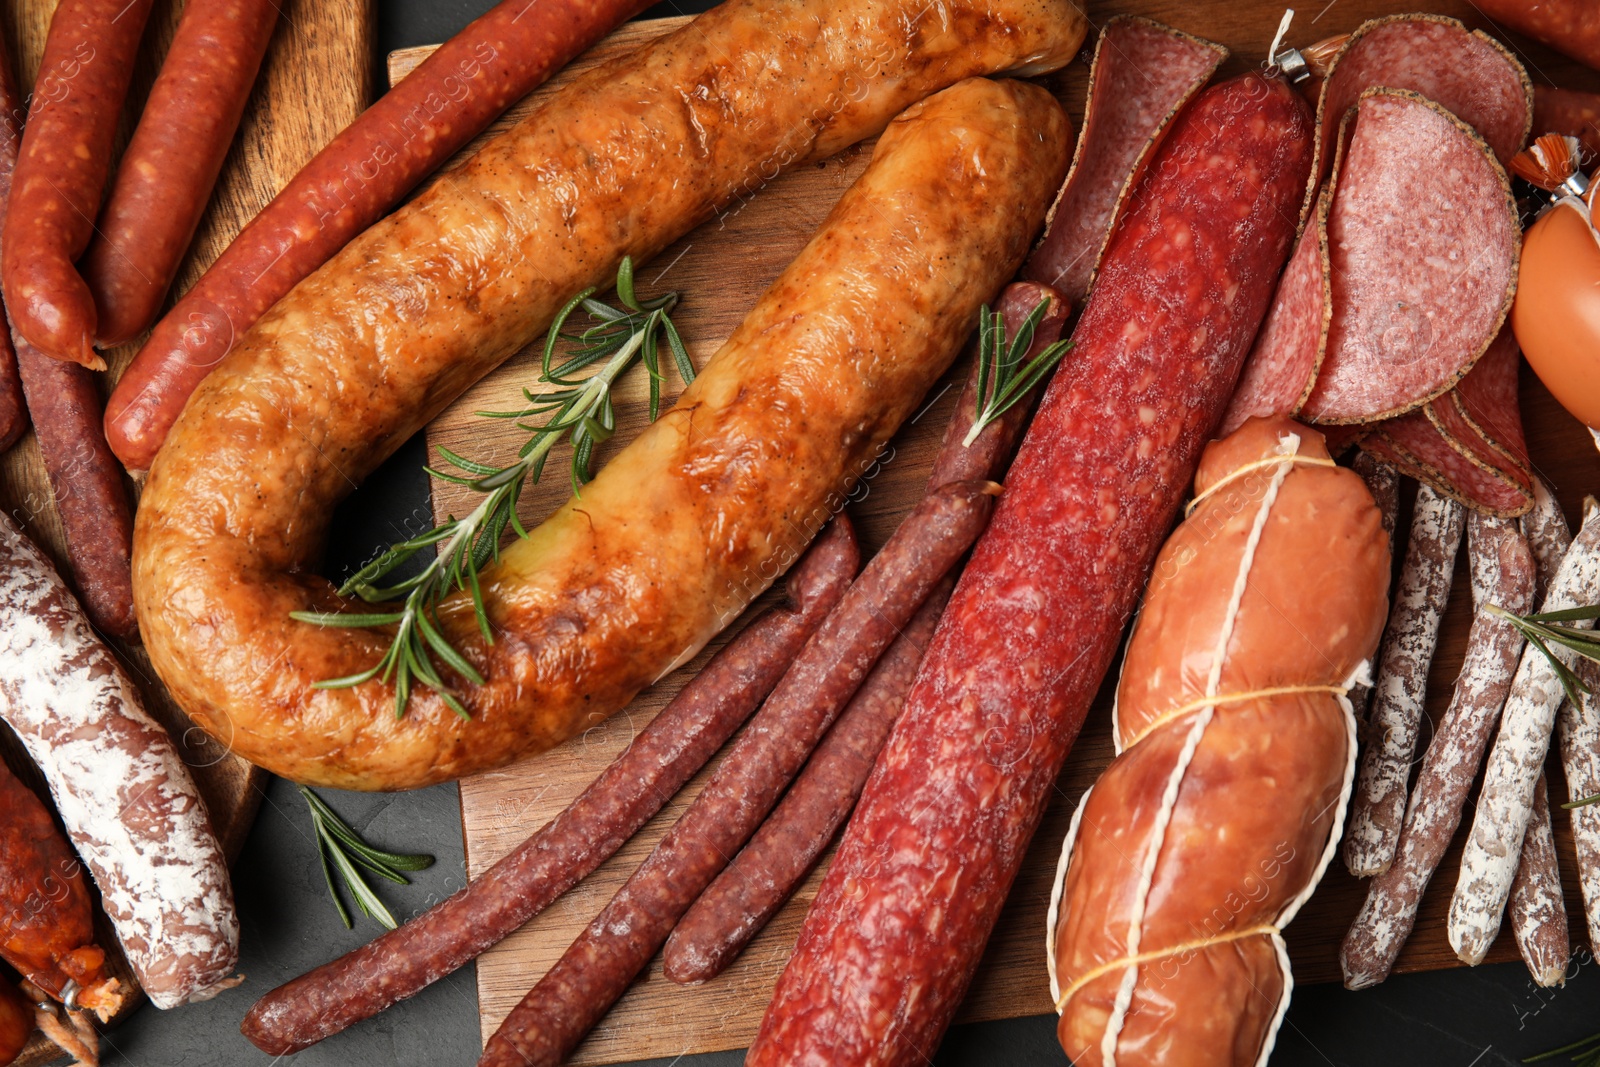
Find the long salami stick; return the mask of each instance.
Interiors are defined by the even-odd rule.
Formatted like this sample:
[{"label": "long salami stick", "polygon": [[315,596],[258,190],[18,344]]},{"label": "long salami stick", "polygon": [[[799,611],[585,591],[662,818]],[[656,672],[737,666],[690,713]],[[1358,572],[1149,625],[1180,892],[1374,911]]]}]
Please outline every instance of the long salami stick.
[{"label": "long salami stick", "polygon": [[695,676],[612,764],[559,815],[461,891],[403,926],[266,994],[245,1016],[240,1031],[260,1049],[272,1055],[292,1054],[380,1012],[452,972],[510,934],[609,858],[694,775],[759,705],[841,597],[859,567],[859,552],[849,520],[837,519],[788,575],[789,604],[750,623]]},{"label": "long salami stick", "polygon": [[1524,640],[1512,624],[1483,610],[1491,602],[1520,613],[1530,610],[1535,601],[1536,563],[1515,522],[1472,514],[1469,522],[1468,548],[1475,610],[1466,653],[1450,704],[1424,757],[1391,864],[1370,881],[1366,898],[1343,943],[1340,958],[1346,988],[1361,990],[1386,979],[1414,924],[1419,903],[1458,826],[1470,788],[1511,685]]},{"label": "long salami stick", "polygon": [[1537,985],[1548,988],[1563,983],[1570,958],[1568,925],[1549,807],[1545,777],[1541,776],[1536,784],[1531,812],[1509,901],[1509,914],[1518,950]]},{"label": "long salami stick", "polygon": [[[1472,829],[1463,857],[1449,918],[1449,941],[1459,957],[1473,966],[1481,961],[1497,935],[1532,808],[1534,788],[1542,770],[1563,689],[1553,667],[1538,649],[1525,648],[1501,720],[1500,731],[1490,755]],[[1590,510],[1541,606],[1542,611],[1560,611],[1588,604],[1600,591],[1600,509]],[[1557,647],[1553,653],[1570,662],[1568,651]]]},{"label": "long salami stick", "polygon": [[1436,648],[1439,626],[1449,595],[1455,560],[1464,527],[1464,508],[1423,484],[1418,490],[1402,574],[1384,639],[1370,719],[1371,740],[1363,756],[1343,848],[1344,862],[1353,875],[1364,878],[1385,871],[1393,859],[1405,814],[1407,782],[1424,707],[1427,673]]},{"label": "long salami stick", "polygon": [[[1579,708],[1569,700],[1563,703],[1558,720],[1558,737],[1569,802],[1583,801],[1600,794],[1600,665],[1584,659],[1574,666],[1575,672],[1588,689]],[[1600,944],[1600,803],[1588,803],[1571,809],[1570,814],[1579,877],[1590,944]]]},{"label": "long salami stick", "polygon": [[[1362,477],[1380,510],[1383,526],[1390,539],[1390,544],[1394,546],[1399,507],[1400,473],[1395,468],[1381,461],[1365,450],[1358,450],[1350,466]],[[1366,723],[1374,692],[1374,685],[1358,684],[1352,688],[1349,697],[1358,726]]]}]

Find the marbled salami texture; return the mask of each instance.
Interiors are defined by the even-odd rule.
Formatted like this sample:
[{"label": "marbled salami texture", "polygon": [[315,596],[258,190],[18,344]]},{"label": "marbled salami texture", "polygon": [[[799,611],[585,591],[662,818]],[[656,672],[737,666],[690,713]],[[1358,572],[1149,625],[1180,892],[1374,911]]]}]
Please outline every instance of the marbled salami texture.
[{"label": "marbled salami texture", "polygon": [[1311,122],[1303,102],[1282,83],[1247,74],[1203,92],[1180,116],[1148,169],[1106,253],[1095,291],[1074,334],[1076,345],[1055,375],[1009,475],[993,523],[974,551],[889,741],[881,754],[747,1058],[749,1067],[922,1064],[930,1057],[966,989],[1076,734],[1110,663],[1206,441],[1219,420],[1288,252],[1311,159]]},{"label": "marbled salami texture", "polygon": [[1392,863],[1370,881],[1366,898],[1343,943],[1340,960],[1346,988],[1363,989],[1385,980],[1413,927],[1419,903],[1458,826],[1470,788],[1511,684],[1525,640],[1511,624],[1482,610],[1491,602],[1521,614],[1535,603],[1536,564],[1515,521],[1473,514],[1469,520],[1469,556],[1475,612],[1465,655],[1450,704],[1425,755],[1400,832]]},{"label": "marbled salami texture", "polygon": [[227,866],[199,793],[166,732],[143,711],[138,694],[110,652],[99,640],[54,567],[7,516],[0,518],[0,711],[44,773],[72,842],[92,873],[131,966],[154,1004],[162,1009],[209,998],[226,987],[238,959],[238,927]]},{"label": "marbled salami texture", "polygon": [[[1449,941],[1460,958],[1472,965],[1479,963],[1496,937],[1532,809],[1535,785],[1541,775],[1557,711],[1565,695],[1554,668],[1539,650],[1530,646],[1524,650],[1490,755],[1473,825],[1463,856],[1449,919]],[[1590,509],[1583,527],[1568,552],[1540,610],[1558,611],[1593,603],[1600,594],[1600,510]],[[1556,646],[1555,654],[1569,661],[1576,655]]]},{"label": "marbled salami texture", "polygon": [[1370,717],[1369,742],[1363,756],[1343,848],[1344,862],[1353,875],[1365,878],[1387,869],[1393,858],[1405,815],[1407,782],[1424,707],[1427,674],[1437,645],[1439,625],[1448,600],[1455,562],[1465,524],[1465,509],[1423,484],[1418,490],[1405,560],[1386,632]]}]

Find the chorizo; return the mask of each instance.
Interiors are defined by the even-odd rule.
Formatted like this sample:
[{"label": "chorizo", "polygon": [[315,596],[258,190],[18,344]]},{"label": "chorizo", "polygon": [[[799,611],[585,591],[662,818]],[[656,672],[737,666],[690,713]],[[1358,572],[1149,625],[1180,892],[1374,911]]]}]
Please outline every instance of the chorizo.
[{"label": "chorizo", "polygon": [[922,1063],[931,1057],[971,977],[1071,746],[1105,673],[1208,437],[1220,418],[1294,236],[1297,209],[1312,163],[1312,126],[1306,104],[1283,82],[1248,73],[1205,91],[1179,116],[1149,167],[1105,255],[1096,287],[1073,334],[1075,349],[1056,372],[1024,440],[989,529],[975,548],[811,910],[747,1059],[749,1066]]},{"label": "chorizo", "polygon": [[[319,690],[315,683],[364,671],[387,650],[388,635],[295,622],[291,611],[339,609],[329,583],[310,574],[333,502],[482,374],[528,343],[578,288],[603,281],[625,253],[641,261],[771,170],[827,155],[882,128],[897,111],[970,73],[1065,64],[1083,37],[1083,17],[1069,0],[962,0],[933,12],[917,0],[731,0],[676,32],[568,84],[528,118],[358,239],[272,309],[192,397],[150,474],[136,519],[134,588],[144,639],[158,674],[196,723],[246,758],[291,779],[355,789],[409,788],[487,769],[549,747],[617,708],[711,638],[740,603],[778,578],[954,357],[979,305],[1020,263],[1066,161],[1066,124],[1015,84],[981,83],[909,110],[884,133],[869,171],[677,402],[529,538],[509,545],[482,575],[483,596],[500,638],[483,640],[466,594],[440,606],[443,631],[487,682],[460,689],[470,722],[426,691],[397,719],[388,682]],[[938,122],[954,123],[966,156],[925,132]],[[682,152],[701,127],[716,130],[701,152]],[[859,101],[863,65],[880,71]],[[1038,120],[1025,133],[1013,108]]]}]

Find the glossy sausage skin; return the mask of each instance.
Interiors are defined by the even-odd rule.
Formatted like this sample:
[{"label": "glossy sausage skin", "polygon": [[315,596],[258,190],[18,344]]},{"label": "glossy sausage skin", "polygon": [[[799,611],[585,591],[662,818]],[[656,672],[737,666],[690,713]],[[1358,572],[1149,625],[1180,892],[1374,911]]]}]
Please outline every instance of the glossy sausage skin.
[{"label": "glossy sausage skin", "polygon": [[101,1006],[100,996],[116,988],[104,973],[104,952],[95,945],[90,895],[81,864],[40,799],[0,762],[0,957],[42,990],[59,999],[70,980],[84,988],[90,1007]]},{"label": "glossy sausage skin", "polygon": [[[504,550],[481,584],[498,640],[485,647],[464,598],[444,603],[443,627],[488,681],[463,693],[473,719],[465,722],[427,692],[398,720],[385,684],[316,691],[313,683],[366,669],[389,643],[384,633],[319,628],[289,619],[291,610],[338,608],[329,583],[310,574],[333,502],[473,381],[536,336],[577,288],[608,281],[623,253],[644,259],[777,166],[825,156],[877,130],[907,105],[968,71],[1064,63],[1082,38],[1082,19],[1067,0],[1008,0],[926,8],[917,0],[733,0],[673,34],[568,85],[529,118],[354,243],[275,307],[193,397],[149,475],[135,533],[135,594],[144,636],[157,670],[187,713],[236,752],[291,779],[361,789],[405,789],[504,764],[594,725],[693,652],[787,567],[953,358],[983,296],[998,289],[1038,222],[1030,210],[1042,181],[1061,171],[1062,131],[1018,84],[975,84],[937,108],[912,107],[884,134],[870,171],[677,402],[550,520]],[[946,140],[922,136],[933,122],[948,124],[975,167],[951,162]],[[1011,117],[1021,110],[1050,124],[1026,137]],[[839,109],[818,129],[806,120],[826,103]],[[717,132],[697,151],[697,122]]]},{"label": "glossy sausage skin", "polygon": [[1600,69],[1600,7],[1591,0],[1477,0],[1480,10],[1490,17],[1595,69]]},{"label": "glossy sausage skin", "polygon": [[[19,335],[8,322],[0,325],[0,367],[7,353],[14,355],[19,383],[36,427],[38,445],[65,533],[74,582],[91,621],[100,630],[126,639],[137,634],[131,584],[133,510],[121,469],[102,432],[102,400],[92,372],[79,365],[50,358]],[[5,50],[0,46],[0,229],[10,214],[12,179],[23,134],[19,123],[23,110]]]},{"label": "glossy sausage skin", "polygon": [[648,6],[646,0],[505,0],[440,47],[317,154],[242,231],[199,280],[160,321],[120,380],[107,406],[107,434],[115,451],[131,470],[147,470],[193,390],[269,307],[379,218],[511,104],[542,83],[611,28]]},{"label": "glossy sausage skin", "polygon": [[84,278],[95,300],[98,342],[105,347],[128,342],[151,324],[188,248],[229,149],[278,17],[277,0],[214,0],[186,5],[167,56],[124,155],[83,266]]},{"label": "glossy sausage skin", "polygon": [[107,176],[116,129],[142,32],[153,0],[62,0],[54,13],[32,98],[11,199],[12,216],[27,223],[5,227],[0,273],[6,305],[14,328],[46,355],[100,370],[106,366],[94,349],[96,314],[93,299],[74,263],[89,245]]},{"label": "glossy sausage skin", "polygon": [[[3,229],[4,205],[8,197],[20,136],[20,119],[27,108],[18,88],[9,58],[8,43],[0,33],[0,229]],[[0,453],[5,452],[21,438],[28,428],[29,420],[9,324],[0,321]]]},{"label": "glossy sausage skin", "polygon": [[1204,92],[1179,118],[1143,178],[1105,256],[1099,280],[1073,336],[1077,346],[1055,374],[1018,454],[993,520],[964,571],[898,722],[873,771],[748,1056],[749,1067],[912,1064],[931,1059],[976,967],[1066,757],[1111,660],[1208,435],[1218,422],[1287,255],[1311,158],[1311,121],[1304,103],[1282,84],[1249,74]]},{"label": "glossy sausage skin", "polygon": [[33,1006],[10,981],[0,976],[0,1067],[5,1067],[14,1061],[27,1045],[35,1028],[34,1023]]},{"label": "glossy sausage skin", "polygon": [[701,670],[610,765],[562,813],[458,893],[403,926],[266,994],[245,1016],[240,1031],[263,1052],[278,1056],[295,1053],[412,995],[498,943],[609,858],[695,774],[757,708],[844,593],[859,568],[859,549],[849,520],[840,515],[787,576],[790,607],[767,613],[746,627]]}]

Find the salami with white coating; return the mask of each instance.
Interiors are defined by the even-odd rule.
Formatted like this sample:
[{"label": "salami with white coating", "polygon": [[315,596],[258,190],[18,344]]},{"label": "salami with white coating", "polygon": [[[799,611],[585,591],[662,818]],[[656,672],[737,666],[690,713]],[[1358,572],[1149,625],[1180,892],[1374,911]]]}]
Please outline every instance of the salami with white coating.
[{"label": "salami with white coating", "polygon": [[208,998],[232,985],[239,934],[228,869],[200,795],[166,731],[144,712],[137,692],[109,650],[100,641],[51,564],[8,517],[0,516],[0,712],[44,773],[71,841],[92,873],[129,963],[152,1002],[161,1009]]},{"label": "salami with white coating", "polygon": [[1362,878],[1385,871],[1393,858],[1406,812],[1408,778],[1424,707],[1427,675],[1437,644],[1439,627],[1449,596],[1455,561],[1465,527],[1465,512],[1458,503],[1438,495],[1425,485],[1418,489],[1404,562],[1385,635],[1370,717],[1371,742],[1364,751],[1343,846],[1343,860],[1352,874]]},{"label": "salami with white coating", "polygon": [[930,1059],[969,982],[1069,750],[1115,651],[1206,441],[1217,424],[1294,238],[1296,208],[1311,164],[1309,109],[1286,84],[1249,73],[1203,92],[1175,121],[1119,225],[1074,336],[1076,347],[1057,371],[1009,474],[1005,494],[958,585],[887,746],[881,754],[747,1057],[748,1067],[921,1064]]},{"label": "salami with white coating", "polygon": [[1525,641],[1511,624],[1483,610],[1490,603],[1518,612],[1530,611],[1535,601],[1536,564],[1516,522],[1474,514],[1468,520],[1468,552],[1475,610],[1464,659],[1449,706],[1423,758],[1390,865],[1368,883],[1366,897],[1341,946],[1340,961],[1346,988],[1362,990],[1386,979],[1413,927],[1420,901],[1457,829],[1472,784],[1505,700]]},{"label": "salami with white coating", "polygon": [[1570,959],[1568,926],[1545,778],[1541,776],[1535,787],[1531,817],[1525,834],[1510,898],[1508,912],[1518,950],[1537,985],[1547,988],[1563,984]]},{"label": "salami with white coating", "polygon": [[[1590,689],[1583,695],[1581,707],[1568,700],[1563,702],[1558,721],[1558,737],[1568,802],[1581,802],[1600,795],[1600,666],[1584,659],[1574,666],[1575,673]],[[1600,803],[1587,803],[1570,809],[1571,826],[1588,935],[1591,944],[1600,943]]]}]

